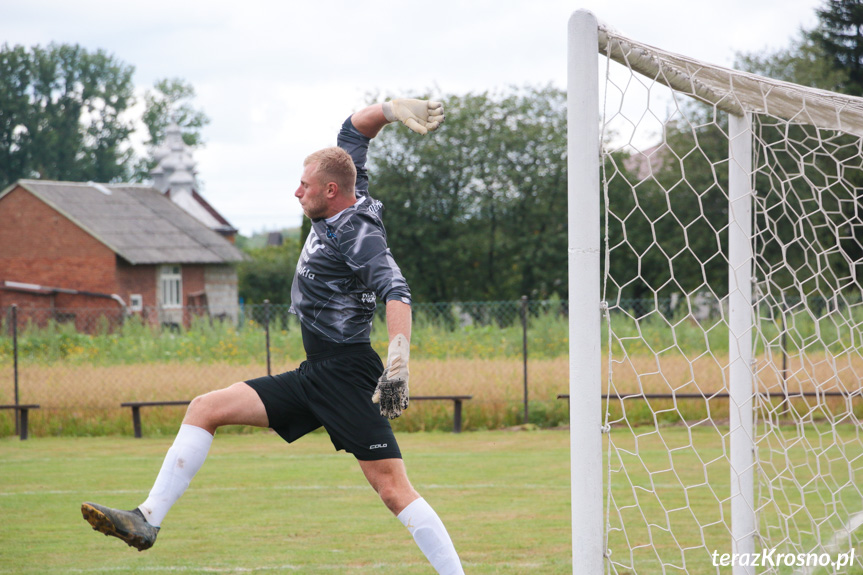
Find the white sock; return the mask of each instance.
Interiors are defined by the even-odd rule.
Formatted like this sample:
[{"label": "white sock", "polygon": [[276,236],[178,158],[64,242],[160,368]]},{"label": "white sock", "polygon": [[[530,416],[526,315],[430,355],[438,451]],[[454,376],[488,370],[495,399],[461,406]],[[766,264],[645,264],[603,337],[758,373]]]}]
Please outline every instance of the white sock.
[{"label": "white sock", "polygon": [[146,501],[138,507],[151,525],[158,527],[172,506],[186,490],[195,475],[203,464],[213,439],[213,435],[199,427],[183,424],[180,429],[172,446],[167,453],[160,471]]},{"label": "white sock", "polygon": [[421,550],[440,575],[464,575],[462,565],[452,542],[442,522],[436,513],[422,497],[410,503],[397,517],[409,530]]}]

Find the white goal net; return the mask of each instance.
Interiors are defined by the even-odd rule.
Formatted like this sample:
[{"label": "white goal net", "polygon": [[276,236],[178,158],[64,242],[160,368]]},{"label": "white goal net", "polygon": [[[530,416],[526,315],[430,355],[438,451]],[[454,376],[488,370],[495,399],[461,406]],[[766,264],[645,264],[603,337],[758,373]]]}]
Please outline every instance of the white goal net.
[{"label": "white goal net", "polygon": [[[573,550],[582,554],[596,548],[595,524],[582,516],[597,511],[589,499],[602,498],[601,572],[624,574],[683,573],[863,573],[863,387],[863,99],[816,90],[707,64],[627,39],[580,10],[570,23],[570,107],[570,166],[570,217],[579,219],[570,246],[572,334],[572,398],[602,394],[601,423],[573,400]],[[597,490],[594,446],[601,446],[602,476]],[[577,348],[593,336],[599,340],[592,355]],[[599,53],[598,87],[591,86],[590,66],[596,66]],[[588,238],[593,218],[599,221],[599,240]],[[595,191],[585,172],[600,172]],[[594,213],[589,194],[599,195]],[[591,119],[593,103],[602,113]]]}]

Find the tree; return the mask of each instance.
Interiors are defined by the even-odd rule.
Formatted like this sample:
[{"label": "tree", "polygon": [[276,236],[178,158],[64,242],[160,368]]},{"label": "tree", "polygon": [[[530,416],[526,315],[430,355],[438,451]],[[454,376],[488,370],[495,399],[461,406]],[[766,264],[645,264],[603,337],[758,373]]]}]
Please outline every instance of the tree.
[{"label": "tree", "polygon": [[447,120],[442,129],[424,138],[403,129],[388,127],[373,142],[370,151],[371,194],[384,203],[384,218],[391,248],[418,301],[453,301],[515,299],[525,294],[538,298],[567,294],[566,190],[566,93],[554,87],[536,88],[527,87],[504,94],[445,95]]},{"label": "tree", "polygon": [[30,136],[26,130],[26,123],[31,113],[28,91],[31,83],[31,75],[32,63],[29,55],[23,47],[18,46],[11,48],[4,46],[0,53],[0,189],[4,188],[10,183],[22,177],[30,177],[32,173],[29,168]]},{"label": "tree", "polygon": [[[0,50],[0,190],[21,178],[109,182],[147,179],[152,166],[150,158],[136,158],[129,139],[134,129],[134,119],[129,118],[128,111],[134,103],[133,67],[100,50],[89,52],[78,45],[52,44],[45,48],[37,46],[30,49],[4,44]],[[210,122],[205,114],[193,106],[194,88],[180,78],[160,80],[145,95],[145,110],[141,119],[148,131],[148,144],[152,150],[163,141],[166,126],[172,118],[181,126],[185,143],[193,147],[202,146],[201,129]]]},{"label": "tree", "polygon": [[243,250],[252,258],[239,264],[238,273],[239,294],[246,302],[251,304],[262,303],[265,299],[275,304],[289,303],[293,274],[300,252],[300,246],[297,239],[287,238],[282,246],[268,246],[260,248]]},{"label": "tree", "polygon": [[604,298],[609,301],[625,300],[620,305],[645,312],[640,300],[655,298],[665,302],[675,293],[695,293],[711,289],[720,298],[727,292],[727,261],[718,256],[727,246],[727,161],[728,145],[724,135],[727,130],[727,117],[711,107],[693,103],[681,107],[666,125],[663,141],[655,146],[636,153],[617,151],[605,157],[606,192],[603,198],[607,215],[608,256],[603,252],[603,269],[609,269]]},{"label": "tree", "polygon": [[101,50],[91,53],[77,45],[51,45],[47,48],[35,47],[30,51],[20,46],[11,47],[5,44],[0,51],[0,186],[4,187],[18,179],[32,177],[75,181],[90,180],[109,182],[123,180],[128,176],[128,162],[133,152],[127,141],[133,130],[131,121],[120,118],[133,102],[132,68]]},{"label": "tree", "polygon": [[765,52],[737,53],[735,60],[735,68],[764,76],[805,86],[834,91],[841,91],[841,87],[848,81],[848,69],[833,67],[822,47],[813,38],[813,32],[802,29],[796,38],[792,39],[790,47]]},{"label": "tree", "polygon": [[[141,119],[148,131],[147,147],[152,151],[164,142],[167,128],[171,122],[176,122],[181,129],[184,143],[193,149],[203,145],[202,128],[209,124],[210,120],[203,111],[194,107],[193,102],[196,95],[194,87],[180,78],[158,79],[152,90],[148,90],[144,95],[145,109]],[[150,157],[139,160],[134,169],[134,178],[138,181],[148,180],[150,171],[156,166],[151,153]]]},{"label": "tree", "polygon": [[847,74],[846,80],[838,86],[838,90],[844,93],[857,96],[863,96],[863,0],[826,0],[822,8],[816,11],[819,19],[819,26],[809,34],[810,39],[825,53],[833,69],[842,71]]},{"label": "tree", "polygon": [[[796,280],[804,290],[836,289],[841,282],[837,279],[848,275],[848,266],[860,265],[863,259],[863,199],[857,191],[863,187],[863,175],[858,152],[859,142],[856,137],[805,126],[775,126],[768,120],[757,124],[764,151],[770,154],[776,166],[775,173],[757,175],[756,190],[786,189],[785,204],[781,207],[768,203],[756,215],[756,222],[763,226],[768,213],[772,219],[774,234],[759,238],[767,260],[786,261],[785,269],[772,274],[771,281],[784,289],[793,284],[788,269],[798,270]],[[799,84],[858,96],[863,95],[863,2],[859,0],[827,0],[817,12],[820,24],[812,30],[802,30],[789,48],[766,54],[738,54],[736,65],[744,70]],[[838,241],[838,249],[815,255],[826,272],[808,277],[807,259],[814,256],[801,246],[832,246]],[[805,241],[794,241],[798,236],[804,237]],[[830,286],[821,285],[826,280]]]}]

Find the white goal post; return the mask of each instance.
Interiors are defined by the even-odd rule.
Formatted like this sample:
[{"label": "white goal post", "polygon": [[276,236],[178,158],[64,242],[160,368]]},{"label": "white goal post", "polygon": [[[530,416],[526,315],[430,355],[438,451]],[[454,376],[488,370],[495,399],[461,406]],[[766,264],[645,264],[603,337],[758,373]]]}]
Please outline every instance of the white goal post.
[{"label": "white goal post", "polygon": [[568,24],[568,138],[571,487],[573,572],[587,575],[673,573],[859,573],[863,565],[863,199],[863,100],[716,66],[634,41],[599,22],[589,11],[578,10]]}]

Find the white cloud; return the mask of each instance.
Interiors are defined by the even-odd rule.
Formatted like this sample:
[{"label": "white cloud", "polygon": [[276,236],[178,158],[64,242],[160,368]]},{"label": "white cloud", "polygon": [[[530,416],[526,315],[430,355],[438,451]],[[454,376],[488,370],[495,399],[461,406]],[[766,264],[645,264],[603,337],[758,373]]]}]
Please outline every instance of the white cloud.
[{"label": "white cloud", "polygon": [[343,119],[363,104],[366,93],[414,93],[437,89],[444,93],[491,90],[523,84],[566,86],[566,20],[579,6],[592,10],[600,19],[637,40],[722,65],[730,65],[735,52],[784,47],[801,26],[812,27],[819,0],[728,0],[722,3],[691,0],[584,0],[580,6],[560,0],[501,0],[382,3],[333,0],[302,2],[183,0],[130,0],[120,3],[104,0],[52,1],[5,2],[0,23],[0,36],[9,44],[79,43],[90,49],[102,48],[136,68],[135,81],[142,90],[161,77],[181,77],[196,86],[198,104],[213,121],[204,131],[206,147],[195,154],[206,198],[244,233],[299,224],[301,213],[292,194],[300,175],[302,160],[309,152],[332,143]]}]

